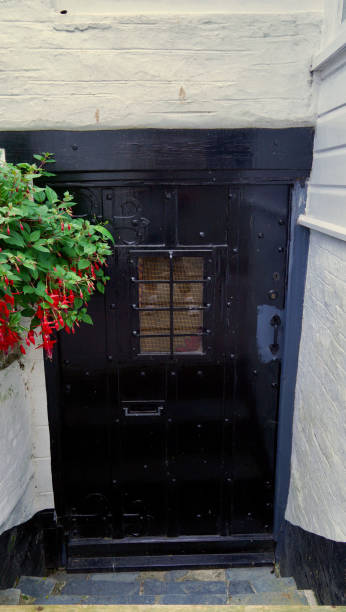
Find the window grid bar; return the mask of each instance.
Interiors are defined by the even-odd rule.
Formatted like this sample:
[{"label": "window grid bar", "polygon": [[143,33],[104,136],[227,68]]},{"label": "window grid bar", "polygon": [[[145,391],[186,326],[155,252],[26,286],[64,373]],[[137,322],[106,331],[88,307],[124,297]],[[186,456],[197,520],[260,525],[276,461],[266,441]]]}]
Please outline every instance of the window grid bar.
[{"label": "window grid bar", "polygon": [[153,312],[158,311],[169,311],[173,310],[173,312],[176,311],[186,311],[190,312],[193,311],[206,310],[210,308],[210,304],[209,304],[205,306],[187,307],[173,307],[172,309],[169,307],[139,307],[135,305],[131,305],[134,310],[141,311]]},{"label": "window grid bar", "polygon": [[174,289],[173,280],[173,253],[171,252],[169,253],[170,273],[170,354],[173,358],[174,340],[173,334],[174,328],[174,313],[173,309],[174,305],[174,300],[173,293]]},{"label": "window grid bar", "polygon": [[[131,282],[138,284],[171,284],[171,280],[158,280],[154,279],[148,280],[139,280],[134,277],[131,277]],[[174,285],[175,284],[196,284],[207,283],[211,281],[211,277],[207,277],[206,279],[194,280],[173,280]]]},{"label": "window grid bar", "polygon": [[[173,339],[177,337],[187,337],[194,336],[198,337],[208,335],[208,332],[193,332],[189,333],[181,333],[173,334]],[[172,334],[144,334],[136,333],[135,336],[139,338],[163,338],[161,337],[170,338]]]}]

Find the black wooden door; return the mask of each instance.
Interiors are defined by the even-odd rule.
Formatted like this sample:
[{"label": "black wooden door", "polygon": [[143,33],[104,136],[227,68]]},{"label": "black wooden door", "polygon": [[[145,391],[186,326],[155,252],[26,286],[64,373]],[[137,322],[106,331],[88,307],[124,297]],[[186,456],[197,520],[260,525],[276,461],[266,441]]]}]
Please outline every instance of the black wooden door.
[{"label": "black wooden door", "polygon": [[279,374],[279,338],[285,294],[287,224],[289,188],[284,185],[228,186],[230,185],[150,186],[95,188],[87,194],[77,188],[76,197],[96,204],[97,212],[108,220],[117,244],[109,269],[111,278],[104,297],[98,294],[92,302],[93,327],[83,326],[76,339],[62,334],[60,341],[62,384],[62,458],[65,524],[71,537],[114,539],[171,538],[190,536],[210,536],[214,543],[222,536],[240,535],[263,546],[263,534],[271,534]]},{"label": "black wooden door", "polygon": [[[220,553],[221,563],[230,563],[225,552],[265,551],[272,547],[272,528],[276,442],[281,354],[284,336],[289,206],[293,182],[306,179],[311,169],[313,129],[307,128],[281,130],[251,129],[229,130],[130,130],[83,132],[3,132],[1,136],[9,161],[28,161],[39,151],[54,151],[57,158],[55,188],[75,193],[79,214],[108,220],[117,244],[109,264],[110,281],[104,295],[98,294],[90,302],[94,326],[83,325],[73,338],[61,332],[52,363],[46,363],[53,480],[58,523],[64,527],[72,569],[114,568],[120,555],[158,555],[178,553]],[[106,560],[93,565],[92,556]]]}]

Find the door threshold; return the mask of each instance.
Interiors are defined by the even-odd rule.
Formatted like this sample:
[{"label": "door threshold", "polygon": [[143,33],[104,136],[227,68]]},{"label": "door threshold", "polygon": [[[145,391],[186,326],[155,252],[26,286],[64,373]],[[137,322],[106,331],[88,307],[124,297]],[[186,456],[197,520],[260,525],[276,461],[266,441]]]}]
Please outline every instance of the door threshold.
[{"label": "door threshold", "polygon": [[274,552],[266,552],[264,553],[253,553],[205,554],[176,555],[136,556],[102,557],[72,557],[68,558],[66,570],[71,573],[86,572],[110,572],[133,571],[158,570],[189,569],[208,569],[217,568],[240,567],[273,566],[274,562]]},{"label": "door threshold", "polygon": [[127,556],[134,557],[151,556],[155,557],[161,555],[170,556],[175,555],[179,556],[200,555],[214,555],[219,554],[223,555],[236,553],[240,554],[255,553],[271,553],[274,549],[274,543],[272,534],[254,534],[223,536],[190,536],[168,537],[128,537],[120,539],[102,538],[69,538],[67,546],[67,557],[91,557],[96,558],[105,556],[114,557]]}]

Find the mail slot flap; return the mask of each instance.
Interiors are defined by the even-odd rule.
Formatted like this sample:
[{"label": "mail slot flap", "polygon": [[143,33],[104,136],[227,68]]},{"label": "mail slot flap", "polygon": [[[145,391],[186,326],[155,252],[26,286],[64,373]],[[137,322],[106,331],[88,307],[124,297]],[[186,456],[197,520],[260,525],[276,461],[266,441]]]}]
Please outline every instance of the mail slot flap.
[{"label": "mail slot flap", "polygon": [[165,406],[165,401],[122,401],[121,404],[125,416],[128,417],[135,416],[133,417],[146,416],[161,416]]}]

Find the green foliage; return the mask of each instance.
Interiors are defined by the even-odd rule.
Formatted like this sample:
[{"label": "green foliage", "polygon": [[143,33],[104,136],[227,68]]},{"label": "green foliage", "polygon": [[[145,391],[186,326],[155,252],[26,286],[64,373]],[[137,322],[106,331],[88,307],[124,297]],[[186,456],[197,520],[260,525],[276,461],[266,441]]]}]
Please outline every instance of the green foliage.
[{"label": "green foliage", "polygon": [[[71,194],[65,191],[62,200],[50,186],[36,186],[33,181],[39,177],[53,176],[43,168],[54,161],[48,152],[33,156],[40,163],[0,164],[0,350],[6,352],[22,341],[25,334],[27,345],[35,339],[35,335],[42,334],[42,343],[50,356],[53,341],[50,337],[54,329],[73,330],[80,322],[93,323],[86,311],[86,306],[96,286],[103,293],[108,278],[103,269],[111,250],[109,243],[113,238],[105,226],[82,219],[73,217],[72,210],[75,203]],[[30,329],[36,332],[30,334],[22,322],[22,317],[30,318]]]}]

